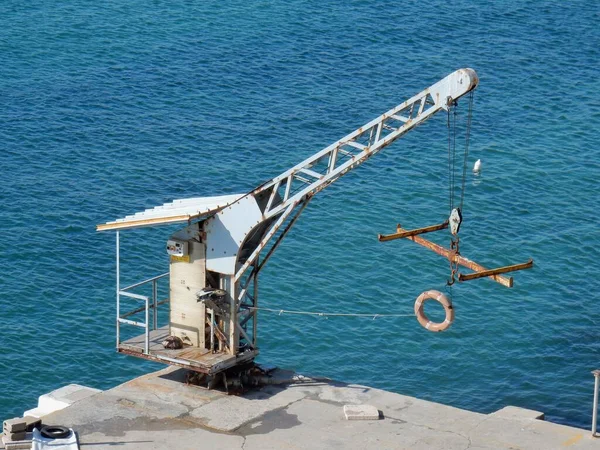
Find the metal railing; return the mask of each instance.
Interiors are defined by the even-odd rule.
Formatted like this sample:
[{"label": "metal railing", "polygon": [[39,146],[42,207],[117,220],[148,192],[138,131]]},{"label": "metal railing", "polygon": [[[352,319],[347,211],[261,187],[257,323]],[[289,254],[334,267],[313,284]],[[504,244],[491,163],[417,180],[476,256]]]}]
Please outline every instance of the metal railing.
[{"label": "metal railing", "polygon": [[597,420],[598,400],[600,381],[600,369],[597,369],[591,372],[594,376],[595,380],[594,387],[593,408],[592,423],[592,435],[594,438],[597,434]]},{"label": "metal railing", "polygon": [[[168,298],[158,302],[158,282],[160,279],[168,276],[169,272],[162,274],[117,290],[117,322],[116,326],[117,348],[120,344],[120,324],[127,324],[145,329],[145,340],[144,353],[149,355],[150,327],[150,309],[153,314],[152,321],[152,330],[156,330],[158,321],[158,306],[168,302]],[[144,306],[138,307],[121,315],[121,297],[125,297],[144,302]],[[150,283],[152,284],[152,296],[141,295],[131,292],[131,290]],[[145,317],[144,323],[126,318],[144,311]]]}]

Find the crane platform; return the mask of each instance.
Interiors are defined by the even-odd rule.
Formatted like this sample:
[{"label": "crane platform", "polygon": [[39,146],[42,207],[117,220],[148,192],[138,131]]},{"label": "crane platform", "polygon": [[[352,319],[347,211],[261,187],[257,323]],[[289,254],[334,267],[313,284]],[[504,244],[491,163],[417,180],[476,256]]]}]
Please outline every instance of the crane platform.
[{"label": "crane platform", "polygon": [[146,337],[145,333],[120,342],[117,349],[118,352],[158,362],[166,363],[209,375],[215,374],[234,366],[253,360],[259,354],[258,350],[250,350],[234,355],[223,353],[212,353],[207,349],[187,346],[181,349],[165,349],[161,343],[170,335],[168,325],[149,332],[149,344],[148,353],[145,353]]}]

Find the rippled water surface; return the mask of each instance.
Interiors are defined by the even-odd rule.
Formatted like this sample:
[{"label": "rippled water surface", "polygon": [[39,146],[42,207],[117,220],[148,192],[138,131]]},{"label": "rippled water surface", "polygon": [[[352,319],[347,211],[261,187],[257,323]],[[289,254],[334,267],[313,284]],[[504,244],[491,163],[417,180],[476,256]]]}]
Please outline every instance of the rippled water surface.
[{"label": "rippled water surface", "polygon": [[[413,317],[368,319],[300,317],[263,313],[260,318],[261,360],[309,373],[364,384],[486,413],[510,404],[544,411],[550,420],[585,427],[590,424],[593,380],[590,371],[598,367],[599,232],[600,122],[600,8],[595,1],[504,1],[482,7],[468,1],[378,2],[222,2],[166,1],[91,2],[82,0],[34,2],[6,0],[0,4],[0,220],[0,300],[2,355],[0,362],[0,416],[6,419],[36,405],[38,395],[72,382],[105,389],[160,366],[114,354],[114,235],[97,233],[94,225],[177,198],[248,191],[458,68],[473,67],[481,78],[475,97],[469,165],[482,158],[482,175],[467,174],[461,251],[489,267],[535,259],[536,268],[515,274],[515,288],[507,289],[486,279],[453,286],[456,322],[445,334],[426,333]],[[377,243],[376,233],[391,232],[398,222],[410,228],[441,222],[448,214],[446,118],[442,113],[315,197],[261,276],[261,304],[266,307],[321,311],[411,314],[415,297],[426,289],[443,289],[448,270],[445,260],[410,242]],[[172,228],[123,233],[125,280],[132,282],[164,272],[169,267],[163,244]],[[433,239],[447,244],[445,231]]]}]

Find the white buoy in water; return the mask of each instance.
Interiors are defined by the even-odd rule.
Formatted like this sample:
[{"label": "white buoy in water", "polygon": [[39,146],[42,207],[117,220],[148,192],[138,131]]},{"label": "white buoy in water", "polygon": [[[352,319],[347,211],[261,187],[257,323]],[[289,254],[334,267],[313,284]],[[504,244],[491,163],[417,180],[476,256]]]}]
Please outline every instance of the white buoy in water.
[{"label": "white buoy in water", "polygon": [[473,169],[473,173],[478,174],[481,170],[481,166],[482,164],[481,159],[478,159],[475,163]]}]

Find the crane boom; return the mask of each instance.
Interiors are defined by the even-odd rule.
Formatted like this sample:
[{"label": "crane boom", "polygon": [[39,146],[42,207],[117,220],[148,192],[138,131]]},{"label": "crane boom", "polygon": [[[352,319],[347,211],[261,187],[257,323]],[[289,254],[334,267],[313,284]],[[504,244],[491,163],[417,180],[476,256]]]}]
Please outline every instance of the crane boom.
[{"label": "crane boom", "polygon": [[[478,79],[474,69],[460,69],[344,137],[255,189],[252,196],[270,190],[269,202],[264,213],[265,218],[275,216],[283,212],[289,205],[308,195],[313,195],[368,159],[403,135],[441,110],[447,110],[450,101],[454,101],[471,91],[477,86]],[[324,161],[327,163],[322,171],[314,171],[313,167]],[[284,189],[283,196],[279,202],[273,201],[283,185]],[[293,184],[299,182],[305,185],[293,194]]]},{"label": "crane boom", "polygon": [[[258,274],[314,195],[421,123],[440,111],[447,110],[451,104],[477,87],[478,77],[474,70],[467,68],[457,70],[421,92],[296,165],[258,187],[227,208],[206,220],[207,269],[230,275],[221,286],[231,297],[229,336],[230,343],[237,346],[240,334],[254,349],[256,345],[256,329],[258,285]],[[239,237],[239,246],[232,246],[229,251],[224,251],[222,243],[232,237]],[[260,263],[259,256],[278,232],[278,236]],[[251,338],[246,332],[244,325],[253,318],[253,332]],[[241,228],[242,233],[237,234],[233,231]],[[253,284],[253,295],[249,293]]]},{"label": "crane boom", "polygon": [[395,107],[296,165],[258,187],[247,195],[267,201],[262,210],[262,221],[267,221],[272,218],[279,217],[264,239],[254,248],[252,254],[236,272],[237,281],[242,275],[255,260],[281,226],[294,212],[299,206],[304,205],[317,193],[351,170],[357,167],[391,143],[441,110],[447,110],[450,104],[476,88],[478,81],[476,71],[468,68],[456,71],[404,102]]}]

